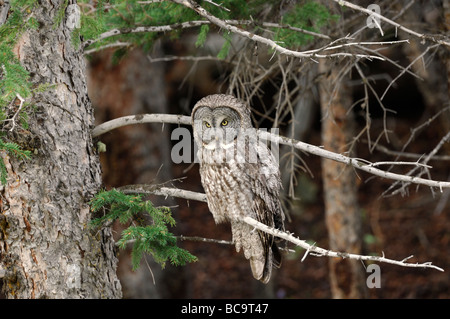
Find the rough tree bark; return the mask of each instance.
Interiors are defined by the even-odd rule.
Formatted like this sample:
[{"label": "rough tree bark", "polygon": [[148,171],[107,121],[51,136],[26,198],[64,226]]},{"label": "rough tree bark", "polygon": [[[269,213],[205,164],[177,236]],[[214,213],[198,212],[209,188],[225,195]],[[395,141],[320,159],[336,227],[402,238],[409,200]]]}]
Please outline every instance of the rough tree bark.
[{"label": "rough tree bark", "polygon": [[[322,167],[326,222],[331,250],[361,254],[361,238],[360,234],[361,222],[357,194],[356,174],[352,168],[336,162],[322,159]],[[338,153],[347,152],[347,147],[354,133],[352,129],[353,123],[352,113],[348,111],[352,103],[351,91],[344,83],[339,81],[338,76],[342,70],[342,66],[334,65],[329,61],[320,60],[319,71],[322,77],[320,84],[320,96],[322,120],[322,142],[325,149]],[[330,279],[333,298],[364,298],[366,293],[365,283],[362,265],[359,261],[339,258],[333,258],[329,260],[330,270]]]},{"label": "rough tree bark", "polygon": [[34,96],[32,103],[34,109],[29,115],[29,131],[16,131],[16,138],[22,139],[22,145],[27,144],[36,152],[29,161],[21,162],[1,154],[8,167],[8,182],[1,191],[0,265],[5,271],[3,289],[7,298],[121,298],[121,287],[116,275],[116,256],[110,229],[91,229],[89,225],[90,213],[88,202],[101,186],[101,174],[98,156],[95,154],[90,133],[93,123],[93,110],[87,94],[85,79],[85,65],[82,53],[71,44],[71,33],[64,20],[56,26],[56,15],[65,2],[57,0],[45,0],[36,5],[32,13],[39,25],[37,29],[26,31],[17,42],[15,52],[21,63],[30,73],[32,82],[36,84],[49,83],[55,87]]}]

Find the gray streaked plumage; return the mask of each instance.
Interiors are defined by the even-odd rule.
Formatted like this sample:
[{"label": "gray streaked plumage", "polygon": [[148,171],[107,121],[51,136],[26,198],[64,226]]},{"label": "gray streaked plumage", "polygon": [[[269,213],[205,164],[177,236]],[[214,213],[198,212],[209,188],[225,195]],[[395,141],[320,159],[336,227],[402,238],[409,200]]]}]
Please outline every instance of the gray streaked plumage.
[{"label": "gray streaked plumage", "polygon": [[284,230],[284,216],[279,198],[279,193],[281,186],[280,174],[277,162],[265,144],[255,140],[255,132],[251,120],[249,107],[241,101],[230,95],[217,94],[208,96],[197,102],[192,111],[192,117],[195,141],[198,147],[198,157],[200,161],[200,170],[201,180],[207,196],[208,205],[216,223],[230,222],[231,226],[233,241],[238,252],[242,249],[245,257],[249,259],[253,276],[264,283],[269,281],[273,266],[277,267],[281,266],[281,256],[273,236],[255,229],[242,221],[242,217],[249,216],[271,227]]}]

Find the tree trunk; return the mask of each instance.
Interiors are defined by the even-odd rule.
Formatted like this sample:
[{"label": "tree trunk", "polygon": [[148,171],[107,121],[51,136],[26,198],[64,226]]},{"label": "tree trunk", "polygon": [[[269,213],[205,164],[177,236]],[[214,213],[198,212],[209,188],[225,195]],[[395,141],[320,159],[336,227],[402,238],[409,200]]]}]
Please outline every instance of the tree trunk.
[{"label": "tree trunk", "polygon": [[[356,176],[352,168],[330,160],[322,159],[322,168],[326,219],[326,223],[329,235],[330,249],[336,251],[361,254],[361,238],[360,234],[361,222],[357,196]],[[334,65],[329,61],[320,60],[319,70],[323,77],[320,83],[320,91],[322,122],[322,141],[324,148],[332,152],[341,153],[347,151],[347,145],[351,140],[354,132],[352,128],[354,123],[352,113],[348,111],[352,103],[351,91],[343,82],[339,83],[338,75],[342,68],[338,65]],[[338,258],[332,258],[330,262],[330,279],[333,298],[363,298],[366,292],[363,270],[360,261]]]},{"label": "tree trunk", "polygon": [[38,23],[38,28],[25,31],[16,44],[15,52],[21,63],[29,71],[33,84],[53,84],[52,88],[33,97],[33,108],[29,115],[29,132],[18,132],[19,137],[33,144],[34,154],[30,160],[22,162],[2,154],[8,170],[8,181],[1,193],[0,264],[6,271],[4,278],[3,289],[8,298],[121,298],[121,287],[116,275],[116,264],[115,249],[110,229],[91,229],[89,225],[90,213],[88,202],[99,189],[101,182],[101,174],[98,156],[95,154],[90,133],[93,123],[93,110],[87,94],[85,79],[85,65],[82,52],[75,48],[71,41],[71,33],[64,19],[58,25],[56,15],[64,9],[64,1],[49,0],[39,2],[31,13]]}]

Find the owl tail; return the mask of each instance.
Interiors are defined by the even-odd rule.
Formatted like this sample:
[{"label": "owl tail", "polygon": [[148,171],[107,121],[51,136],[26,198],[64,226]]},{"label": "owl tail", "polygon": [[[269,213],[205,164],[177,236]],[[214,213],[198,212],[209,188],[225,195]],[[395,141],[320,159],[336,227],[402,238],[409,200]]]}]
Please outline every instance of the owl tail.
[{"label": "owl tail", "polygon": [[269,282],[271,275],[273,267],[279,268],[281,265],[281,255],[276,244],[273,242],[271,249],[268,250],[263,258],[257,257],[250,257],[250,264],[253,275],[255,279],[259,280],[265,284]]},{"label": "owl tail", "polygon": [[247,224],[240,222],[232,222],[232,230],[234,242],[238,253],[242,247],[244,252],[244,256],[249,259],[252,272],[254,278],[266,284],[270,279],[273,267],[279,268],[281,264],[281,255],[276,244],[273,240],[272,237],[267,234],[259,232]]}]

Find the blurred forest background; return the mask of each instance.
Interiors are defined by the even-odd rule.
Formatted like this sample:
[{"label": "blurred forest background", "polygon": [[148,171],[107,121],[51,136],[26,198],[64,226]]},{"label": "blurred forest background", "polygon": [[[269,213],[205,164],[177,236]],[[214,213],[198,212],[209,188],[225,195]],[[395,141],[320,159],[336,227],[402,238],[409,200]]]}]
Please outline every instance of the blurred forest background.
[{"label": "blurred forest background", "polygon": [[[119,57],[113,48],[93,52],[88,55],[88,89],[96,114],[97,124],[122,116],[147,113],[189,114],[196,101],[209,94],[230,92],[248,101],[252,106],[255,124],[262,128],[280,127],[280,134],[317,146],[324,145],[327,134],[339,138],[339,131],[347,131],[335,152],[351,152],[353,156],[372,161],[420,161],[431,152],[450,130],[449,80],[450,76],[449,47],[419,40],[383,22],[384,38],[376,27],[356,34],[356,41],[389,41],[409,39],[409,43],[369,47],[391,60],[385,61],[340,57],[320,60],[287,58],[241,37],[230,35],[230,50],[224,59],[216,58],[225,41],[221,34],[210,31],[202,47],[197,47],[198,29],[186,30],[175,39],[160,35],[149,50],[130,48]],[[285,255],[282,267],[276,271],[268,286],[253,280],[249,266],[242,253],[236,253],[233,245],[180,240],[179,245],[198,257],[198,261],[182,267],[167,265],[163,270],[148,257],[137,271],[132,271],[129,251],[119,251],[119,273],[125,298],[321,298],[344,297],[395,298],[450,298],[450,191],[414,185],[404,189],[399,186],[389,189],[394,182],[351,169],[345,175],[341,165],[325,177],[323,169],[331,165],[331,161],[282,147],[280,168],[283,176],[285,205],[287,214],[286,229],[303,239],[311,241],[324,248],[333,248],[330,234],[334,227],[348,227],[345,221],[339,226],[327,219],[326,210],[342,204],[351,216],[348,223],[355,223],[359,254],[375,254],[398,260],[414,255],[410,262],[430,262],[446,270],[420,269],[381,264],[381,289],[367,289],[366,284],[367,273],[362,262],[335,266],[329,258],[309,256],[302,262],[303,250]],[[203,193],[198,172],[198,164],[174,164],[170,157],[171,147],[178,142],[170,140],[173,125],[146,124],[123,127],[99,137],[108,150],[100,155],[106,189],[133,184],[160,184]],[[449,34],[450,12],[447,1],[395,1],[377,1],[383,13],[409,29],[428,34]],[[160,196],[150,196],[152,203],[171,207],[177,226],[171,230],[178,235],[231,240],[229,225],[216,225],[205,203]],[[337,17],[319,32],[334,39],[351,34],[365,25],[366,15],[339,6],[331,1],[321,1]],[[450,181],[450,145],[448,141],[426,163],[432,167],[429,179]],[[331,125],[324,133],[326,118],[325,98],[336,95],[347,108],[342,112],[339,125]],[[276,21],[295,5],[295,0],[267,4],[255,21]],[[325,190],[330,183],[338,183],[335,187],[344,187],[346,196],[354,196],[352,207],[345,207],[346,199],[337,197],[336,203],[326,203]],[[331,40],[316,37],[296,49],[300,51],[320,47]],[[390,167],[393,172],[408,173],[412,166]],[[360,286],[356,295],[349,293],[354,282]],[[351,1],[366,8],[372,1]],[[115,230],[118,237],[124,226],[117,224]],[[378,99],[390,86],[380,105]]]}]

